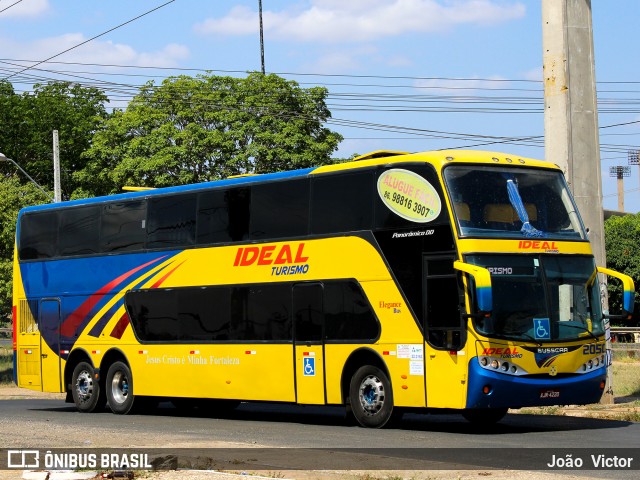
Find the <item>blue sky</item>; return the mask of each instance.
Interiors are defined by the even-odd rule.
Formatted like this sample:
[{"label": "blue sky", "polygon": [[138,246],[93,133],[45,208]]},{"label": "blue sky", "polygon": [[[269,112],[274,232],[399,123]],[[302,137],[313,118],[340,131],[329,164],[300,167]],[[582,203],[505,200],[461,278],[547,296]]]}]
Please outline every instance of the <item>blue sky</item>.
[{"label": "blue sky", "polygon": [[[543,159],[542,27],[541,0],[263,0],[266,69],[307,86],[322,85],[329,89],[328,104],[334,117],[328,126],[346,137],[336,155],[342,156],[382,149],[413,151],[465,147],[502,151]],[[17,91],[30,90],[34,82],[57,78],[108,88],[114,107],[122,107],[144,82],[182,73],[194,75],[208,69],[219,74],[241,76],[248,71],[260,69],[257,0],[217,1],[189,0],[118,0],[86,2],[67,0],[0,0],[0,78],[9,78]],[[605,208],[617,208],[616,180],[609,177],[609,166],[628,164],[628,150],[640,148],[640,75],[638,23],[640,4],[637,0],[592,0],[604,201]],[[625,183],[625,211],[640,211],[640,167],[633,167]],[[20,71],[52,56],[51,61]],[[522,137],[538,137],[527,141],[507,140]],[[132,21],[131,20],[157,7],[161,8]]]}]

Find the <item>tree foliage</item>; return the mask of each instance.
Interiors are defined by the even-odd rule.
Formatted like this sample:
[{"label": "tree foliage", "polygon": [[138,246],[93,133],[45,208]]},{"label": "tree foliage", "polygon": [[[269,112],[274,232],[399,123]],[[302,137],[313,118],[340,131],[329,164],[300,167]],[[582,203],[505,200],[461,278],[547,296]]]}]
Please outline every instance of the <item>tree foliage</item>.
[{"label": "tree foliage", "polygon": [[252,73],[245,79],[210,75],[170,77],[157,87],[152,81],[145,85],[124,111],[116,111],[96,134],[91,147],[85,154],[87,166],[73,176],[85,191],[100,194],[119,192],[123,185],[159,187],[213,180],[239,174],[271,172],[331,163],[331,156],[343,138],[322,125],[331,115],[325,103],[327,90],[319,87],[304,89],[275,75]]},{"label": "tree foliage", "polygon": [[[640,286],[640,213],[633,215],[613,216],[605,221],[605,242],[607,266],[632,277],[637,290]],[[619,312],[622,306],[622,289],[619,282],[612,280],[608,284],[610,311]],[[637,320],[640,311],[640,295],[636,295],[634,310],[634,316]]]},{"label": "tree foliage", "polygon": [[[16,93],[11,84],[5,81],[0,82],[0,151],[18,163],[37,182],[45,188],[53,190],[53,130],[59,130],[59,138],[61,169],[61,182],[63,198],[69,198],[77,187],[70,173],[84,168],[83,152],[89,148],[94,132],[107,116],[105,106],[108,101],[106,94],[99,89],[72,84],[68,82],[54,82],[44,85],[35,85],[34,91],[21,94]],[[4,174],[15,173],[15,167],[3,164],[1,167]],[[28,183],[28,179],[19,176],[21,183]]]},{"label": "tree foliage", "polygon": [[0,175],[0,319],[10,314],[12,302],[12,270],[15,239],[15,227],[19,210],[24,207],[48,202],[47,198],[32,184],[22,184],[16,175],[5,177]]}]

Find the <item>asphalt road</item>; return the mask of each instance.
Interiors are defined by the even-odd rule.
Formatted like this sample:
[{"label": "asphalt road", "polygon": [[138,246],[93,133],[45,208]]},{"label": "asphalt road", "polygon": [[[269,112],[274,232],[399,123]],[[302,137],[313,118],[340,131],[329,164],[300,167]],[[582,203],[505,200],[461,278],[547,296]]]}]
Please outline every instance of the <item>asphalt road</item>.
[{"label": "asphalt road", "polygon": [[[454,463],[457,469],[482,469],[491,465],[501,469],[519,468],[518,461],[525,460],[527,470],[546,470],[544,463],[552,460],[552,454],[582,456],[586,463],[591,454],[634,456],[634,467],[640,467],[640,423],[574,417],[510,414],[497,425],[483,428],[472,425],[457,415],[428,415],[408,414],[391,428],[372,430],[348,425],[341,407],[307,407],[272,404],[245,403],[231,412],[221,413],[177,410],[167,403],[150,412],[121,416],[108,412],[82,414],[61,400],[22,399],[0,401],[0,437],[4,448],[162,448],[164,452],[197,450],[198,456],[215,456],[224,450],[227,460],[240,469],[244,463],[264,464],[271,468],[293,468],[388,469],[400,463],[406,469],[447,468]],[[588,473],[598,478],[637,478],[637,472],[606,469]],[[249,453],[246,447],[257,448]]]}]

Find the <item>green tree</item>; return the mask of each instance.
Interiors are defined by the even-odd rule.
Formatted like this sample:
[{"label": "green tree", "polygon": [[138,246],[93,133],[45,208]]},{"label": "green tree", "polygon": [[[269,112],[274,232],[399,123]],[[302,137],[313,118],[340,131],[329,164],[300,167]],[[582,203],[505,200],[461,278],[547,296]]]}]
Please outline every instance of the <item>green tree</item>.
[{"label": "green tree", "polygon": [[213,180],[239,174],[272,172],[332,163],[331,156],[343,137],[322,126],[331,115],[325,103],[327,90],[319,87],[304,89],[275,75],[252,73],[245,79],[210,75],[170,77],[157,87],[152,81],[145,85],[124,111],[116,111],[96,134],[91,147],[85,154],[87,166],[74,177],[86,192],[102,194],[119,192],[124,185],[159,187]]},{"label": "green tree", "polygon": [[11,313],[12,298],[13,257],[15,241],[16,222],[19,210],[27,206],[48,203],[48,199],[32,183],[22,184],[18,176],[0,176],[0,318],[4,318]]},{"label": "green tree", "polygon": [[[633,278],[636,288],[640,288],[640,213],[633,215],[613,216],[605,221],[605,238],[606,258],[608,267],[626,274]],[[614,312],[619,312],[622,306],[622,289],[619,281],[613,280],[608,283],[610,310]],[[636,295],[634,310],[634,316],[636,320],[640,309],[640,295]]]},{"label": "green tree", "polygon": [[[71,173],[84,167],[84,159],[80,156],[90,146],[94,132],[107,116],[105,105],[108,101],[107,96],[99,89],[85,87],[67,82],[54,82],[44,85],[35,85],[34,90],[20,95],[16,93],[10,83],[3,81],[0,85],[0,151],[17,162],[23,168],[43,187],[53,189],[53,160],[52,134],[53,130],[59,130],[61,170],[61,179],[63,198],[69,198],[72,192],[78,187],[74,182]],[[1,169],[5,174],[14,173],[15,167],[2,164]],[[26,178],[19,177],[23,183],[29,182]]]}]

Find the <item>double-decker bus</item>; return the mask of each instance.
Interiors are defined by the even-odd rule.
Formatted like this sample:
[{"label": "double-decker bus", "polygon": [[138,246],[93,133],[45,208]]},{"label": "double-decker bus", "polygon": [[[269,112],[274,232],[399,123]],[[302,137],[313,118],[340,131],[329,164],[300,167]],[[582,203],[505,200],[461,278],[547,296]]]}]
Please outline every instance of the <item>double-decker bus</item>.
[{"label": "double-decker bus", "polygon": [[65,393],[82,413],[108,408],[122,415],[148,399],[172,399],[176,404],[203,405],[212,412],[248,400],[343,406],[364,427],[380,427],[406,408],[427,412],[460,411],[469,421],[498,422],[511,407],[598,403],[604,388],[608,362],[599,272],[618,278],[624,286],[624,314],[632,311],[634,288],[630,277],[596,266],[587,235],[560,169],[551,163],[497,153],[458,150],[417,153],[375,151],[348,163],[31,207],[20,211],[16,237],[13,316],[16,384],[22,388]]}]

